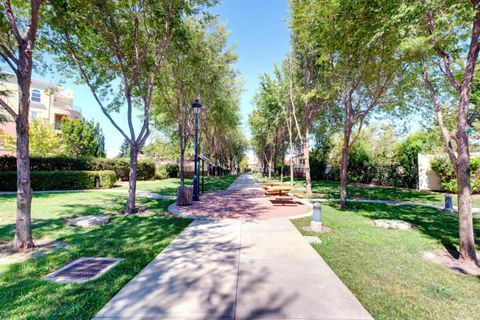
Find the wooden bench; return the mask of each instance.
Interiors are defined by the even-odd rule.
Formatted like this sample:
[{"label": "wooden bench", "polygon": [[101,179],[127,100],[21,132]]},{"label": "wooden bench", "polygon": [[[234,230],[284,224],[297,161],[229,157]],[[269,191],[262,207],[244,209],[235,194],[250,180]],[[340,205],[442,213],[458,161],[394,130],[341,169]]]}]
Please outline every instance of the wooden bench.
[{"label": "wooden bench", "polygon": [[305,197],[303,196],[305,195],[296,193],[292,195],[296,197],[298,197],[296,198],[302,199]]},{"label": "wooden bench", "polygon": [[268,190],[268,188],[265,192],[266,195],[271,196],[277,196],[275,195],[279,196],[281,195],[281,191],[279,190]]},{"label": "wooden bench", "polygon": [[281,202],[288,201],[293,201],[294,197],[292,196],[276,196],[273,198],[277,201],[283,201]]}]

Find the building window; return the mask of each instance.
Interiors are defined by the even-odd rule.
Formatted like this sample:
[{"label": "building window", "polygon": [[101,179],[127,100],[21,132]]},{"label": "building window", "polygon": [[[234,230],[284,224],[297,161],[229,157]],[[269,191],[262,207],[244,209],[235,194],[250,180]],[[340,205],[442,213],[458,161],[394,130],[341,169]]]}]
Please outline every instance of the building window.
[{"label": "building window", "polygon": [[38,117],[38,113],[40,112],[36,111],[31,111],[30,114],[30,120],[33,119],[37,119]]},{"label": "building window", "polygon": [[34,89],[33,88],[31,96],[31,100],[35,102],[41,102],[41,94],[40,90]]}]

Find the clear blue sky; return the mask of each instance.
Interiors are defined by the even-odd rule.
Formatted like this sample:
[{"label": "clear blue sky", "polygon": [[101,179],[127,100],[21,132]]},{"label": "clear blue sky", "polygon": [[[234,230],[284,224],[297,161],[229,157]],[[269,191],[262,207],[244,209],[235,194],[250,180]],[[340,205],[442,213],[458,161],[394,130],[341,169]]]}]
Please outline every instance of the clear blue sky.
[{"label": "clear blue sky", "polygon": [[[235,46],[239,57],[236,67],[244,79],[244,92],[241,99],[241,107],[245,131],[249,130],[246,125],[247,116],[252,109],[252,99],[258,84],[258,78],[261,73],[272,73],[274,62],[280,63],[285,54],[289,51],[288,8],[288,0],[226,0],[211,11],[219,16],[219,20],[226,24],[227,30],[231,32],[230,41],[230,46]],[[100,110],[93,98],[89,89],[84,85],[76,85],[68,79],[63,79],[53,73],[48,73],[41,76],[35,73],[34,77],[61,84],[65,87],[74,89],[74,104],[82,108],[83,116],[88,119],[94,119],[100,123],[104,131],[106,138],[107,156],[116,156],[123,139],[120,133],[114,128]],[[126,116],[124,112],[115,116],[115,118],[123,128],[127,128]]]}]

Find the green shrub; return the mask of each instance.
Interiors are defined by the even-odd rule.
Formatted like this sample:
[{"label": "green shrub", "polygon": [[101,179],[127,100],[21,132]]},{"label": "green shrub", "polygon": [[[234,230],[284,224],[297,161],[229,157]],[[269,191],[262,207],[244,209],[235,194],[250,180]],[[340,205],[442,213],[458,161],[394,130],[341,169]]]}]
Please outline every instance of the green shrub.
[{"label": "green shrub", "polygon": [[[32,190],[37,191],[62,190],[75,190],[92,189],[96,187],[95,184],[96,179],[99,179],[100,187],[105,188],[112,188],[117,180],[117,177],[114,171],[65,171],[32,171],[31,176]],[[1,191],[16,191],[16,171],[0,171],[0,187]]]},{"label": "green shrub", "polygon": [[166,172],[167,176],[167,178],[177,178],[179,173],[179,166],[176,164],[162,164],[158,166],[158,170],[163,170]]},{"label": "green shrub", "polygon": [[162,180],[167,179],[169,178],[168,173],[165,167],[158,167],[155,174],[155,179]]},{"label": "green shrub", "polygon": [[317,180],[324,179],[325,177],[325,171],[327,166],[327,162],[326,153],[322,152],[319,150],[312,150],[310,154],[309,161],[310,163],[311,177],[313,180]]},{"label": "green shrub", "polygon": [[[455,173],[453,167],[450,162],[447,158],[437,158],[432,160],[430,164],[433,171],[438,175],[440,179],[440,183],[442,190],[454,193],[458,190]],[[471,188],[472,192],[476,193],[480,193],[480,158],[473,158],[470,160],[471,172]]]},{"label": "green shrub", "polygon": [[[109,159],[101,158],[80,158],[58,157],[48,157],[44,158],[36,157],[31,157],[31,171],[62,171],[66,170],[73,171],[102,171],[109,170],[114,171],[119,179],[127,182],[129,178],[129,169],[130,167],[128,159],[118,158]],[[155,176],[155,164],[150,160],[141,160],[138,162],[137,177],[138,180],[153,180]],[[0,158],[0,171],[16,171],[16,157],[4,156]]]}]

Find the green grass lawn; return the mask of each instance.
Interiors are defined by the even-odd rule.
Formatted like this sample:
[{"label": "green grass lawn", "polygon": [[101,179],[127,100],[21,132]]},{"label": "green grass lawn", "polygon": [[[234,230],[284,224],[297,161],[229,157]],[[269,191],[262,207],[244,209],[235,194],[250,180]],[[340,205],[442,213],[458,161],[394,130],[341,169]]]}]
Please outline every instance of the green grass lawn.
[{"label": "green grass lawn", "polygon": [[[180,184],[180,179],[176,178],[170,178],[170,179],[150,181],[137,181],[137,190],[142,191],[148,191],[164,195],[175,195],[177,188]],[[205,177],[204,184],[204,191],[207,192],[217,190],[222,190],[227,188],[236,180],[237,176],[235,175],[231,175],[224,177]],[[186,184],[192,186],[192,179],[186,179]],[[128,189],[128,185],[122,185],[124,186],[118,187],[118,189]],[[200,189],[201,187],[201,181],[200,179]]]},{"label": "green grass lawn", "polygon": [[[36,240],[40,238],[68,242],[68,247],[41,258],[0,266],[0,319],[90,319],[132,278],[159,253],[189,224],[190,220],[163,215],[171,201],[138,198],[139,205],[153,214],[149,216],[139,216],[113,215],[113,221],[107,225],[90,228],[78,229],[66,226],[65,220],[70,217],[92,214],[115,212],[125,207],[125,194],[97,192],[85,193],[35,194],[32,205],[33,235]],[[86,284],[59,284],[42,280],[43,277],[73,260],[83,256],[90,257],[114,257],[126,259],[100,278]],[[13,238],[14,228],[15,196],[0,196],[0,244]]]},{"label": "green grass lawn", "polygon": [[[402,188],[388,188],[348,185],[347,188],[348,198],[353,199],[393,200],[423,203],[444,204],[444,194],[436,192],[420,191]],[[339,183],[334,181],[314,180],[312,183],[313,198],[337,199],[340,197],[339,192]],[[295,182],[296,192],[299,193],[304,193],[305,181],[297,179]],[[472,200],[473,207],[480,207],[480,195],[473,195]],[[455,206],[457,202],[456,195],[452,195]],[[289,183],[289,179],[284,179],[285,184]],[[259,179],[261,181],[268,179]]]},{"label": "green grass lawn", "polygon": [[[480,319],[480,305],[478,301],[480,289],[480,278],[457,274],[444,267],[422,259],[422,252],[458,246],[458,221],[456,216],[444,214],[434,209],[423,207],[407,207],[372,204],[352,204],[353,209],[342,211],[323,205],[323,224],[333,230],[328,234],[317,234],[322,240],[322,244],[312,246],[376,319]],[[376,218],[399,219],[415,223],[418,228],[412,231],[388,230],[374,227],[371,222]],[[292,220],[302,234],[315,234],[303,231],[301,227],[309,224],[310,218]],[[476,244],[480,244],[480,219],[475,219]]]}]

